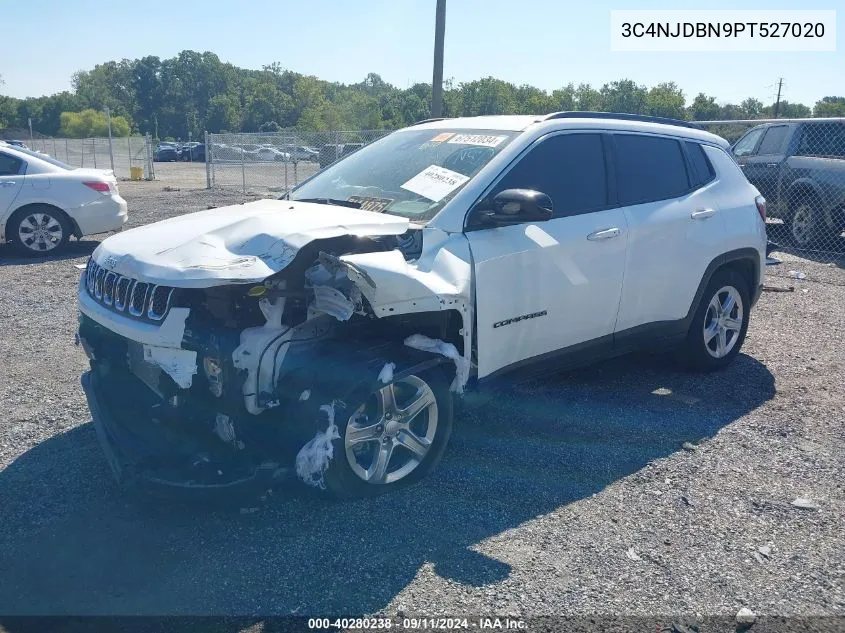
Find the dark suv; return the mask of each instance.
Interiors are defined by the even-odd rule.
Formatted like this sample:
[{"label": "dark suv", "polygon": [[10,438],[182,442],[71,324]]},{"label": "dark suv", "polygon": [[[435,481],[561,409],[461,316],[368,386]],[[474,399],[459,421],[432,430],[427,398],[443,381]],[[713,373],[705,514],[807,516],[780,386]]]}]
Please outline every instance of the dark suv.
[{"label": "dark suv", "polygon": [[755,185],[766,199],[768,217],[783,219],[787,227],[789,240],[796,246],[803,248],[831,248],[845,228],[845,118],[769,123],[754,127],[733,145],[733,153],[751,183]]}]

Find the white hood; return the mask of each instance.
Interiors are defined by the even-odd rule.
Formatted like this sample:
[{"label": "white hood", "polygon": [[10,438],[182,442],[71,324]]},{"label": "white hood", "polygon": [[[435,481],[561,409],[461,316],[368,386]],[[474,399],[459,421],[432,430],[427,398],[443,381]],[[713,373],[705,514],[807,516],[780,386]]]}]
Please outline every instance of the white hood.
[{"label": "white hood", "polygon": [[202,288],[228,283],[252,283],[260,281],[285,268],[293,259],[299,249],[312,241],[346,235],[359,236],[400,235],[409,229],[409,220],[400,217],[344,207],[282,200],[260,200],[180,216],[123,232],[107,238],[94,252],[92,257],[99,264],[120,274],[158,284],[180,287]]}]

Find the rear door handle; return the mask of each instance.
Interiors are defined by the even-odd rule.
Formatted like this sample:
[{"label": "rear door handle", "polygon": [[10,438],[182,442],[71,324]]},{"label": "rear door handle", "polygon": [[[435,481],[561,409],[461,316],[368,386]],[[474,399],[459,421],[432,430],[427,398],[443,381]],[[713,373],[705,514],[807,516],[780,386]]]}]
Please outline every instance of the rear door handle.
[{"label": "rear door handle", "polygon": [[587,235],[587,239],[593,241],[610,239],[616,237],[620,234],[620,229],[615,227],[611,228],[599,230],[594,232]]},{"label": "rear door handle", "polygon": [[0,186],[4,187],[8,187],[16,185],[16,182],[14,181],[2,181],[1,183],[0,181]]},{"label": "rear door handle", "polygon": [[706,218],[712,217],[716,213],[715,209],[708,208],[694,211],[691,214],[691,218],[695,220],[708,219]]},{"label": "rear door handle", "polygon": [[766,163],[765,166],[769,168],[773,168],[778,166],[778,163]]}]

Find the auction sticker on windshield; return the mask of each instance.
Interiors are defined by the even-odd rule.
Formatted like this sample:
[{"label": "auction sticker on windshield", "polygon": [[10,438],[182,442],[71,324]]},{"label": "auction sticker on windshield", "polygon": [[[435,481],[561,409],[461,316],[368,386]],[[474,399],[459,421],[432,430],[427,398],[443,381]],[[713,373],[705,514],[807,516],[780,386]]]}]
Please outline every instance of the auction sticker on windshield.
[{"label": "auction sticker on windshield", "polygon": [[484,135],[476,134],[457,134],[446,142],[449,144],[459,144],[474,145],[488,147],[496,147],[508,138],[507,136]]},{"label": "auction sticker on windshield", "polygon": [[417,194],[435,202],[439,201],[470,179],[466,175],[435,165],[431,165],[403,184],[400,187]]}]

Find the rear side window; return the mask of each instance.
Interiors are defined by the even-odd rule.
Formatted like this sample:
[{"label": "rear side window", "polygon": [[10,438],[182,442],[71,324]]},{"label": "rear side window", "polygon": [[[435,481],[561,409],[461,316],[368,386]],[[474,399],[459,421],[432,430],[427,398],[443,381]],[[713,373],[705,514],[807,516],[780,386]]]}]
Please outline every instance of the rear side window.
[{"label": "rear side window", "polygon": [[760,138],[766,130],[766,128],[758,128],[753,130],[752,130],[739,140],[733,148],[734,155],[738,157],[747,156],[752,154]]},{"label": "rear side window", "polygon": [[756,154],[761,155],[777,154],[781,153],[781,148],[788,131],[788,126],[775,126],[768,128]]},{"label": "rear side window", "polygon": [[692,172],[690,178],[694,187],[699,187],[709,182],[715,178],[715,172],[702,146],[697,143],[688,141],[685,144]]},{"label": "rear side window", "polygon": [[815,123],[803,125],[797,155],[845,158],[845,123],[828,123],[820,124]]},{"label": "rear side window", "polygon": [[667,199],[679,196],[689,191],[690,185],[684,158],[680,144],[677,140],[650,136],[616,134],[614,138],[616,148],[617,176],[620,202],[623,206]]},{"label": "rear side window", "polygon": [[20,174],[24,163],[21,159],[4,153],[0,153],[0,176],[12,176]]},{"label": "rear side window", "polygon": [[555,217],[577,215],[606,207],[608,203],[605,160],[601,134],[575,133],[551,136],[541,141],[513,166],[497,185],[491,195],[506,189],[521,188],[539,191],[551,196]]}]

